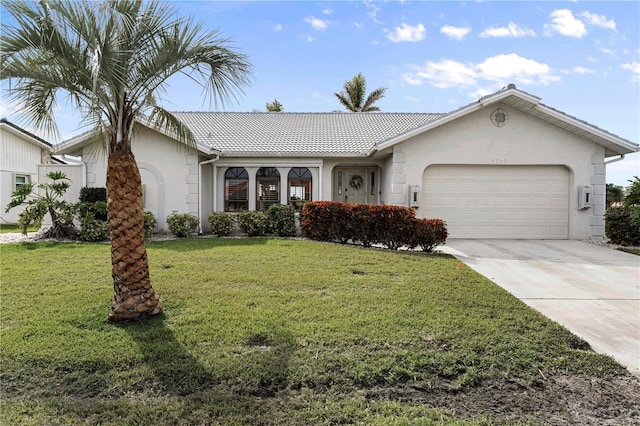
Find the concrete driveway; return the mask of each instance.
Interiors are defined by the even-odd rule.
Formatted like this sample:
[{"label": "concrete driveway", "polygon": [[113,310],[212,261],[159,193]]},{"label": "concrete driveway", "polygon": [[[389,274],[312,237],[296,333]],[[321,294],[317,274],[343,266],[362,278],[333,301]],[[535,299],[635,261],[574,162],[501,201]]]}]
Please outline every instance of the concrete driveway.
[{"label": "concrete driveway", "polygon": [[490,279],[530,306],[557,322],[588,342],[596,352],[609,355],[625,366],[634,374],[640,376],[640,257],[608,248],[578,241],[564,240],[472,240],[452,239],[439,249],[451,254],[476,271]]}]

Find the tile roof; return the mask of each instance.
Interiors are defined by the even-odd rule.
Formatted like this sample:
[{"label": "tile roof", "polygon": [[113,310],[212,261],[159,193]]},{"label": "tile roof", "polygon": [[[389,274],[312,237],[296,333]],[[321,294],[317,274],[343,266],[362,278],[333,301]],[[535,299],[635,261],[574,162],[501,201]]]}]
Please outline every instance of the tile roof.
[{"label": "tile roof", "polygon": [[48,147],[52,147],[53,145],[49,142],[26,130],[9,121],[5,118],[1,118],[0,123],[5,124],[22,133],[34,139],[43,144],[47,145]]},{"label": "tile roof", "polygon": [[377,144],[422,126],[442,116],[444,114],[422,113],[277,113],[257,112],[253,113],[211,112],[175,112],[174,115],[191,129],[197,142],[227,154],[262,153],[318,153],[353,154],[366,153]]}]

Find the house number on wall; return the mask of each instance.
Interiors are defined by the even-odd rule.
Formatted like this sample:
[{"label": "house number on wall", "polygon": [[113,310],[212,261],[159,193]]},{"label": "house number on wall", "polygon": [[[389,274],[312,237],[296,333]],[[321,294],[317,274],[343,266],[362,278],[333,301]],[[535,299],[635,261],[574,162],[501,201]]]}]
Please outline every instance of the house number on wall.
[{"label": "house number on wall", "polygon": [[507,164],[507,160],[505,159],[491,159],[491,164]]}]

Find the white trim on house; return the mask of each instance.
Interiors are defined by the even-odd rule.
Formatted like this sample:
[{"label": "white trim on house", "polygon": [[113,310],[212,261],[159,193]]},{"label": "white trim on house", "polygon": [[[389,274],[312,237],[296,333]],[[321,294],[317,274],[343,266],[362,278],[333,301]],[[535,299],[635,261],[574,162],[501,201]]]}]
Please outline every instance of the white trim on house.
[{"label": "white trim on house", "polygon": [[597,143],[606,148],[605,156],[607,157],[640,151],[640,147],[636,144],[590,124],[540,103],[541,99],[520,90],[516,89],[515,85],[509,85],[505,90],[486,96],[475,102],[437,118],[425,125],[378,144],[377,149],[382,150],[393,146],[420,134],[436,128],[494,104],[503,103],[569,132]]}]

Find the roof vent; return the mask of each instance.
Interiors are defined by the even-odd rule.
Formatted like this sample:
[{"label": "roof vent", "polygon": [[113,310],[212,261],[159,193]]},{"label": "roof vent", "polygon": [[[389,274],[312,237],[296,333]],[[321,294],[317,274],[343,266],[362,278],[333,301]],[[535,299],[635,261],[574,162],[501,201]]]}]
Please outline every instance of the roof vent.
[{"label": "roof vent", "polygon": [[509,85],[508,83],[507,89],[516,89],[516,85],[512,83],[510,83]]}]

